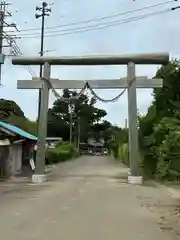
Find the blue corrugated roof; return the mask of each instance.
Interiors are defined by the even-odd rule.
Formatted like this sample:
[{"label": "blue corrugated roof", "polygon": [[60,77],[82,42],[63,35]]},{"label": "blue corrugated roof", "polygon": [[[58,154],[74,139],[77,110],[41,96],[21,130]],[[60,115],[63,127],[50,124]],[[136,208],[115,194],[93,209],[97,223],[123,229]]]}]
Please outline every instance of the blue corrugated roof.
[{"label": "blue corrugated roof", "polygon": [[27,139],[33,140],[37,140],[37,137],[17,127],[8,123],[0,121],[0,127],[6,128],[8,130],[23,137]]}]

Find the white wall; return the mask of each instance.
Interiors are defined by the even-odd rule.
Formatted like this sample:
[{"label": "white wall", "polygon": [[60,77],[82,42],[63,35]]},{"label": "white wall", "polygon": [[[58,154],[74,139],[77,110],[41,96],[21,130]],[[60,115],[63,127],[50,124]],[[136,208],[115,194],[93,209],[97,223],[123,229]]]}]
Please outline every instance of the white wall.
[{"label": "white wall", "polygon": [[22,143],[17,143],[10,146],[11,164],[11,174],[14,175],[18,173],[21,173],[22,169]]}]

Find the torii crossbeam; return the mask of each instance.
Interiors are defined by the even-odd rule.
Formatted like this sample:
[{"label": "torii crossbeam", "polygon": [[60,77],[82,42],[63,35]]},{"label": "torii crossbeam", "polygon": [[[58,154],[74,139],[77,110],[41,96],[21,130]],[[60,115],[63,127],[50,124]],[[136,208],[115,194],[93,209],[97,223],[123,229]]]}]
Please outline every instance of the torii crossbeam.
[{"label": "torii crossbeam", "polygon": [[[121,78],[119,79],[108,79],[88,80],[85,81],[81,80],[67,80],[53,79],[49,79],[50,84],[48,88],[52,88],[50,86],[55,89],[82,89],[84,86],[85,82],[88,82],[92,89],[116,89],[123,88],[127,87],[127,82],[128,82],[127,78]],[[145,76],[140,76],[142,77],[136,77],[136,87],[139,88],[154,88],[161,87],[163,82],[162,79],[157,78],[151,79]],[[33,77],[32,80],[18,80],[17,83],[17,88],[20,89],[42,89],[43,85],[43,83],[40,78],[37,78]]]},{"label": "torii crossbeam", "polygon": [[[114,56],[96,56],[74,57],[14,57],[11,62],[16,65],[37,65],[44,64],[44,74],[41,81],[37,78],[33,78],[33,80],[18,80],[18,89],[41,89],[42,98],[40,105],[40,114],[38,130],[38,144],[36,166],[36,173],[33,177],[33,182],[40,182],[45,180],[44,170],[45,168],[45,142],[47,123],[47,117],[49,93],[50,84],[55,89],[62,89],[66,88],[73,89],[81,89],[84,85],[84,81],[74,80],[66,80],[50,79],[50,71],[51,65],[122,65],[127,64],[127,78],[115,79],[110,79],[88,80],[90,87],[96,89],[117,89],[126,87],[129,82],[132,82],[128,87],[128,108],[129,130],[129,146],[130,168],[130,174],[128,177],[128,181],[133,184],[142,184],[142,178],[139,174],[139,152],[137,120],[137,109],[136,88],[151,88],[162,87],[162,79],[149,79],[146,77],[136,77],[135,72],[135,64],[167,64],[169,60],[169,54],[165,53],[160,54],[146,54],[136,55]],[[52,83],[48,84],[47,78]]]}]

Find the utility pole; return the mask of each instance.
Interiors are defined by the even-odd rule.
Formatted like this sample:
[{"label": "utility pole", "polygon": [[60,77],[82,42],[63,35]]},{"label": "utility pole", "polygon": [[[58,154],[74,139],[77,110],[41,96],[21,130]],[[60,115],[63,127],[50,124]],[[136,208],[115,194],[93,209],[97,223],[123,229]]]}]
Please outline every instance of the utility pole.
[{"label": "utility pole", "polygon": [[[15,28],[17,30],[16,24],[14,23],[7,23],[5,20],[6,17],[11,17],[11,13],[10,12],[6,10],[6,7],[10,5],[12,3],[8,3],[5,1],[1,1],[0,4],[0,84],[1,82],[1,76],[2,68],[2,64],[4,64],[4,59],[3,48],[6,47],[11,47],[12,40],[4,30],[4,28],[10,28],[8,27]],[[8,45],[3,45],[3,40],[5,39],[8,43]]]},{"label": "utility pole", "polygon": [[2,54],[3,44],[3,35],[4,25],[4,21],[6,9],[7,2],[6,4],[4,1],[1,1],[0,6],[0,58],[1,56],[0,63],[0,84],[1,82],[1,76],[2,68],[2,64],[4,64],[4,55]]},{"label": "utility pole", "polygon": [[70,115],[69,116],[69,135],[70,143],[72,143],[73,138],[72,140],[73,126],[73,119],[72,104],[74,100],[75,102],[78,98],[76,96],[72,96],[70,97],[61,99],[63,100],[63,101],[68,103],[68,110]]},{"label": "utility pole", "polygon": [[[72,108],[70,111],[70,144],[72,144],[72,139],[73,125],[73,117]],[[70,102],[69,104],[71,104]]]},{"label": "utility pole", "polygon": [[125,120],[125,129],[127,129],[128,122],[127,121],[127,117]]},{"label": "utility pole", "polygon": [[[40,56],[42,57],[44,53],[44,34],[45,20],[45,16],[49,16],[51,11],[50,7],[49,9],[48,7],[48,3],[44,2],[42,2],[42,6],[41,7],[37,6],[36,7],[36,11],[40,11],[39,12],[35,14],[36,19],[40,18],[40,17],[42,18],[41,27],[41,41],[40,52]],[[41,96],[41,92],[39,89],[39,98],[38,115],[38,121],[39,123],[40,109]],[[43,66],[41,63],[40,68],[40,79],[42,76]]]},{"label": "utility pole", "polygon": [[80,146],[81,132],[81,127],[80,116],[78,116],[77,119],[77,150],[79,151]]},{"label": "utility pole", "polygon": [[[3,30],[4,22],[5,8],[5,2],[4,4],[1,0],[0,9],[0,56],[2,56],[3,41]],[[1,74],[2,66],[0,63],[0,83],[1,81]]]},{"label": "utility pole", "polygon": [[72,143],[72,128],[73,120],[72,105],[71,98],[66,99],[64,100],[67,101],[68,105],[69,119],[69,135],[70,143]]}]

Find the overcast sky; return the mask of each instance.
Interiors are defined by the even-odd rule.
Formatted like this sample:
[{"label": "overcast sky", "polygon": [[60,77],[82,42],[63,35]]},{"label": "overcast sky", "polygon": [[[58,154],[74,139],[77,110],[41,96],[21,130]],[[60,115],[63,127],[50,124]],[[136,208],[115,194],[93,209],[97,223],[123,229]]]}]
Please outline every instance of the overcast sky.
[{"label": "overcast sky", "polygon": [[[59,56],[69,56],[95,54],[127,54],[157,52],[169,52],[171,58],[180,56],[180,10],[177,10],[137,21],[117,25],[102,29],[97,29],[93,31],[62,35],[62,28],[45,29],[45,34],[54,35],[45,39],[44,50],[55,50],[44,54]],[[53,3],[51,15],[46,18],[46,27],[68,24],[79,22],[121,13],[168,1],[164,0],[93,0],[89,1],[79,0],[60,0],[50,1],[48,3]],[[33,120],[37,118],[38,92],[35,90],[20,90],[16,89],[17,79],[31,79],[31,76],[25,67],[11,66],[11,58],[7,56],[3,71],[1,91],[1,98],[15,100],[25,113],[28,118]],[[19,0],[10,0],[13,4],[8,8],[12,13],[12,17],[7,19],[8,22],[12,21],[16,23],[21,32],[22,39],[17,39],[17,43],[24,55],[37,56],[40,50],[40,38],[24,38],[33,35],[24,35],[34,33],[33,31],[22,31],[26,29],[40,28],[41,19],[35,19],[35,10],[36,6],[42,3],[38,0],[25,1]],[[57,77],[63,79],[78,79],[117,78],[126,76],[126,66],[122,66],[74,67],[67,67],[61,66],[52,68],[52,77]],[[108,114],[106,118],[114,124],[123,125],[127,116],[127,96],[125,93],[116,103],[106,104],[99,102],[97,106],[106,110]],[[132,13],[128,15],[107,18],[104,22],[107,23],[135,16],[147,14],[167,9],[173,6],[177,6],[179,2],[171,1],[171,3],[162,5],[158,7]],[[139,112],[145,113],[152,100],[151,89],[137,90],[138,104]],[[158,66],[137,66],[136,71],[137,75],[146,75],[153,78]],[[118,94],[120,90],[113,91],[111,90],[100,90],[96,92],[102,97],[106,99],[112,98]],[[75,28],[84,26],[97,25],[104,21],[94,21],[84,25],[70,25],[63,29]],[[51,94],[49,105],[51,106],[55,99]],[[38,76],[39,73],[38,67],[32,67]],[[5,53],[8,54],[9,49],[5,49]]]}]

